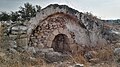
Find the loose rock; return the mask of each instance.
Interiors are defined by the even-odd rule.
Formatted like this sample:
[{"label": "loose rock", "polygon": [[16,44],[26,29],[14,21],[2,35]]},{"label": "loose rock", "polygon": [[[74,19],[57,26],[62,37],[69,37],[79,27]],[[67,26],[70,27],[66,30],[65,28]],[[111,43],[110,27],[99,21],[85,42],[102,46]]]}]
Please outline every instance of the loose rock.
[{"label": "loose rock", "polygon": [[120,48],[116,48],[115,47],[114,54],[120,56]]}]

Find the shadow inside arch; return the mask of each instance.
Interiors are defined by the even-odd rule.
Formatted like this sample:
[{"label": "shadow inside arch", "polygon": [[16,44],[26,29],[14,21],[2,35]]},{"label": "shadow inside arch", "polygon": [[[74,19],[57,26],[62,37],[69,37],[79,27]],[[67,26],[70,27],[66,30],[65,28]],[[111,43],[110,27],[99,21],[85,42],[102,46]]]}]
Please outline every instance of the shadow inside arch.
[{"label": "shadow inside arch", "polygon": [[54,50],[54,51],[62,53],[66,53],[70,52],[69,39],[67,36],[68,35],[63,34],[60,34],[56,35],[52,42],[52,46],[51,46]]}]

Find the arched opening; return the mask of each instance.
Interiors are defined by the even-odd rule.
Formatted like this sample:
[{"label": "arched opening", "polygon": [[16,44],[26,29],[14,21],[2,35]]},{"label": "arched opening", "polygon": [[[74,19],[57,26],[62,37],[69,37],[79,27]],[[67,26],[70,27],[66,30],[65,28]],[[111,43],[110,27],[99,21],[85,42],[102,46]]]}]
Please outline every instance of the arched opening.
[{"label": "arched opening", "polygon": [[55,51],[63,53],[67,53],[70,52],[69,41],[68,37],[64,34],[60,34],[56,35],[52,43],[52,47],[54,50]]}]

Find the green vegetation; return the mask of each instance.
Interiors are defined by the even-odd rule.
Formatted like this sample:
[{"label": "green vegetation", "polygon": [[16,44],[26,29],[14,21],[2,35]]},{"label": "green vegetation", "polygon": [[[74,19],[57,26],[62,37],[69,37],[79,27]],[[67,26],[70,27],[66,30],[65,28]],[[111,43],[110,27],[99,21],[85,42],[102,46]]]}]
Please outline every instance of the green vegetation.
[{"label": "green vegetation", "polygon": [[41,7],[38,5],[33,6],[33,5],[29,3],[25,3],[23,7],[21,6],[20,6],[18,11],[13,12],[12,10],[11,13],[3,12],[0,13],[0,21],[10,21],[8,20],[15,21],[21,21],[30,20],[30,18],[35,17],[37,12],[40,12],[41,11]]}]

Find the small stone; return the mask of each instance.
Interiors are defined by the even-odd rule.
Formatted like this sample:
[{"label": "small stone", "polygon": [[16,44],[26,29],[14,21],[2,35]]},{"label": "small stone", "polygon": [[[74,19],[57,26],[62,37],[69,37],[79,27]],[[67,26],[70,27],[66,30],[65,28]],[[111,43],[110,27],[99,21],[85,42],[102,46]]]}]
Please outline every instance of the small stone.
[{"label": "small stone", "polygon": [[60,34],[61,33],[63,32],[63,28],[60,28],[58,29]]},{"label": "small stone", "polygon": [[75,64],[74,67],[84,67],[84,64]]},{"label": "small stone", "polygon": [[89,62],[96,63],[100,62],[99,61],[99,58],[92,58],[94,59],[90,59]]},{"label": "small stone", "polygon": [[35,54],[34,52],[34,56],[38,58],[38,57],[43,58],[41,57],[45,57],[45,53],[43,53],[39,51],[38,50]]},{"label": "small stone", "polygon": [[95,51],[90,51],[88,52],[84,55],[87,60],[91,59],[96,57],[98,53]]},{"label": "small stone", "polygon": [[66,55],[62,55],[61,53],[55,52],[50,52],[45,54],[46,61],[50,63],[63,61],[69,57]]},{"label": "small stone", "polygon": [[70,38],[69,39],[70,43],[74,43],[74,39]]},{"label": "small stone", "polygon": [[41,43],[36,46],[40,49],[44,47],[45,46]]},{"label": "small stone", "polygon": [[17,50],[16,50],[12,48],[10,48],[9,51],[13,53],[18,53]]},{"label": "small stone", "polygon": [[0,57],[6,56],[5,55],[5,53],[1,52],[0,53]]},{"label": "small stone", "polygon": [[54,39],[55,35],[54,34],[50,34],[49,38],[47,39],[50,41],[52,41]]},{"label": "small stone", "polygon": [[47,43],[47,47],[51,47],[52,43],[52,41],[48,41]]},{"label": "small stone", "polygon": [[120,56],[120,48],[116,48],[115,47],[114,54]]},{"label": "small stone", "polygon": [[10,47],[15,48],[17,47],[17,45],[16,41],[10,41]]},{"label": "small stone", "polygon": [[45,53],[49,52],[53,52],[54,51],[53,48],[42,48],[44,49],[39,49],[39,52]]},{"label": "small stone", "polygon": [[30,61],[31,60],[35,61],[37,59],[33,57],[30,57]]},{"label": "small stone", "polygon": [[37,46],[37,43],[32,44],[35,46]]},{"label": "small stone", "polygon": [[55,35],[59,34],[58,30],[54,30],[53,33]]},{"label": "small stone", "polygon": [[117,46],[120,46],[120,43],[116,43]]},{"label": "small stone", "polygon": [[33,53],[37,53],[36,52],[34,47],[28,47],[28,51]]}]

